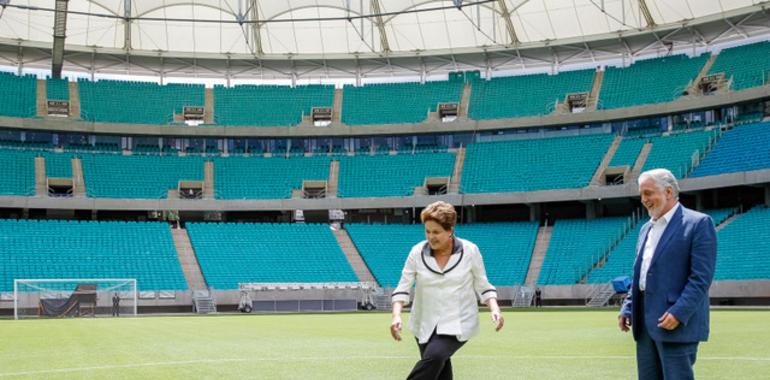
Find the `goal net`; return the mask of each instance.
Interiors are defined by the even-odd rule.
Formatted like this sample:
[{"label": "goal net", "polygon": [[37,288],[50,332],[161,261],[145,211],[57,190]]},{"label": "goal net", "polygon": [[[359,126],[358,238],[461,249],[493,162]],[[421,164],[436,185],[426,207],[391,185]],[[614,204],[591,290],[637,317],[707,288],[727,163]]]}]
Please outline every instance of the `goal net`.
[{"label": "goal net", "polygon": [[137,312],[137,284],[136,279],[14,279],[14,319],[46,317],[119,316],[135,316]]}]

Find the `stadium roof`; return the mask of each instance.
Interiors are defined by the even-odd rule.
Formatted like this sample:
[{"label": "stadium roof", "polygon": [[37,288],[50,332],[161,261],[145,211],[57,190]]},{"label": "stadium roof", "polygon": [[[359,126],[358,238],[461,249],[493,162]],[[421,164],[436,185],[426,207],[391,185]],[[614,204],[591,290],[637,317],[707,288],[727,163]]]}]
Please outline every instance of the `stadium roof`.
[{"label": "stadium roof", "polygon": [[[635,54],[638,49],[656,41],[663,47],[672,36],[702,46],[723,38],[755,36],[761,26],[767,34],[767,23],[750,24],[759,17],[766,22],[768,1],[744,0],[343,0],[166,0],[149,1],[128,0],[69,0],[66,37],[66,52],[190,59],[223,59],[296,60],[301,59],[348,60],[426,56],[441,56],[455,62],[457,55],[515,51],[521,67],[527,66],[519,51],[545,49],[552,55],[554,46],[583,46],[593,61],[603,52],[594,50],[595,41],[614,41],[615,47],[600,44],[608,50],[625,49]],[[53,42],[54,0],[0,0],[8,3],[0,12],[0,45],[46,50]],[[534,53],[529,55],[546,62],[565,63],[562,58],[546,59]],[[633,37],[648,36],[636,46]],[[287,78],[290,71],[282,66],[281,72]],[[360,75],[355,67],[347,76]],[[685,40],[681,32],[685,28],[689,39]],[[147,63],[154,70],[158,65]],[[218,66],[211,71],[222,72]]]}]

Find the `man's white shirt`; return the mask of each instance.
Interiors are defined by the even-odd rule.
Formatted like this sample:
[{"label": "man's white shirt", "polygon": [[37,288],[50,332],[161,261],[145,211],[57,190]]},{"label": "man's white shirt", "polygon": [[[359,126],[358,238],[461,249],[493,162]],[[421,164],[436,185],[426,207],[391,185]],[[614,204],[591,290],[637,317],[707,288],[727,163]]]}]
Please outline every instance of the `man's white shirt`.
[{"label": "man's white shirt", "polygon": [[407,305],[413,292],[414,300],[410,314],[408,326],[420,343],[427,343],[435,328],[437,334],[457,336],[458,340],[465,341],[479,332],[477,293],[483,302],[497,297],[496,289],[488,281],[482,257],[477,246],[467,240],[456,238],[453,253],[442,271],[431,254],[429,245],[426,240],[416,244],[411,250],[404,266],[399,284],[393,293],[392,302],[400,301]]},{"label": "man's white shirt", "polygon": [[657,220],[653,219],[649,220],[653,227],[649,229],[643,249],[642,263],[641,263],[639,283],[639,289],[643,292],[646,288],[646,278],[652,258],[660,240],[671,219],[679,207],[681,207],[678,201],[670,210]]}]

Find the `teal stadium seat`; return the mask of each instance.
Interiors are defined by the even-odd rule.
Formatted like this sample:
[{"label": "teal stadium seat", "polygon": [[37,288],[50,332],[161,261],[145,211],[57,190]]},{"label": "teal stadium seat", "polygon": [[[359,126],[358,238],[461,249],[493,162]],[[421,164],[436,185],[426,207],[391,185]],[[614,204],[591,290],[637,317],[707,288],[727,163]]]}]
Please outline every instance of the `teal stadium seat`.
[{"label": "teal stadium seat", "polygon": [[767,280],[770,276],[770,208],[763,206],[758,206],[739,216],[719,231],[717,235],[718,241],[718,247],[715,280]]},{"label": "teal stadium seat", "polygon": [[358,280],[328,225],[307,224],[233,223],[187,223],[187,229],[202,272],[209,287],[222,290],[239,289],[239,283],[280,283],[299,282],[308,283],[331,282],[357,282]]},{"label": "teal stadium seat", "polygon": [[625,166],[633,167],[643,147],[647,140],[640,138],[628,137],[624,137],[609,164],[610,167]]},{"label": "teal stadium seat", "polygon": [[[588,280],[589,283],[606,283],[619,276],[632,276],[634,261],[636,257],[636,246],[642,226],[649,220],[645,217],[640,220],[633,230],[629,231],[614,249],[613,249],[604,265],[591,271]],[[736,210],[733,209],[716,209],[702,211],[711,216],[715,225],[719,225]],[[718,238],[718,246],[722,245],[721,234]]]},{"label": "teal stadium seat", "polygon": [[449,102],[460,102],[462,96],[463,82],[459,80],[452,80],[448,81],[431,81],[424,84],[416,83],[393,83],[369,84],[358,87],[346,84],[343,89],[343,99],[341,121],[348,125],[389,124],[400,123],[418,123],[426,120],[429,112],[436,112],[438,103]]},{"label": "teal stadium seat", "polygon": [[683,55],[678,55],[638,61],[626,68],[606,67],[599,98],[598,109],[612,109],[673,101],[681,96],[686,88],[696,77],[711,55],[707,53],[693,58]]},{"label": "teal stadium seat", "polygon": [[172,124],[174,113],[183,113],[183,106],[204,106],[205,86],[201,84],[171,84],[161,85],[149,82],[136,82],[112,80],[101,80],[93,82],[79,78],[78,83],[81,107],[81,119],[97,122],[148,124]]},{"label": "teal stadium seat", "polygon": [[166,198],[169,190],[177,190],[179,180],[202,181],[204,174],[204,159],[200,157],[190,157],[147,155],[139,155],[125,156],[117,154],[81,154],[86,190],[89,197],[102,198],[138,198],[159,199]]},{"label": "teal stadium seat", "polygon": [[0,291],[13,291],[13,279],[109,278],[136,278],[138,290],[187,290],[187,285],[176,252],[168,224],[153,222],[106,222],[74,221],[0,220]]},{"label": "teal stadium seat", "polygon": [[666,136],[657,136],[650,139],[652,146],[648,157],[644,164],[643,171],[658,168],[666,168],[672,171],[675,176],[680,179],[687,177],[692,169],[693,157],[703,157],[711,142],[715,140],[719,131],[716,129],[711,130],[703,130],[674,134]]},{"label": "teal stadium seat", "polygon": [[72,178],[72,159],[74,155],[70,153],[41,152],[37,154],[45,158],[46,176],[56,178]]},{"label": "teal stadium seat", "polygon": [[69,93],[69,81],[65,78],[60,79],[56,79],[48,77],[46,80],[46,86],[47,100],[52,100],[69,101],[70,98]]},{"label": "teal stadium seat", "polygon": [[455,153],[420,153],[418,154],[378,155],[374,156],[344,156],[339,158],[340,167],[338,193],[338,197],[373,197],[410,196],[414,194],[414,188],[423,185],[426,177],[451,177],[454,165]]},{"label": "teal stadium seat", "polygon": [[591,92],[595,70],[564,71],[556,75],[539,74],[505,77],[497,77],[490,80],[477,79],[472,81],[472,88],[469,109],[469,117],[476,120],[508,118],[545,115],[554,111],[556,101],[563,102],[569,93]]},{"label": "teal stadium seat", "polygon": [[647,220],[643,217],[632,230],[628,232],[618,244],[610,253],[604,265],[591,271],[588,278],[588,283],[606,283],[619,276],[627,276],[632,277],[633,267],[636,254],[636,246],[641,228]]},{"label": "teal stadium seat", "polygon": [[607,134],[585,136],[507,141],[471,144],[467,147],[461,186],[462,193],[513,192],[519,192],[571,188],[582,188],[587,186],[612,142],[614,136]]},{"label": "teal stadium seat", "polygon": [[[471,241],[478,245],[485,263],[488,277],[491,283],[498,286],[511,286],[524,283],[534,245],[538,227],[537,222],[515,222],[513,223],[499,223],[459,225],[455,229],[457,236]],[[419,224],[408,225],[398,224],[375,225],[365,224],[349,224],[345,227],[366,264],[382,287],[395,287],[399,280],[406,259],[411,248],[421,241],[425,240],[424,227]]]},{"label": "teal stadium seat", "polygon": [[757,43],[724,49],[718,55],[709,71],[709,75],[724,73],[727,80],[732,80],[731,87],[734,90],[739,90],[766,85],[770,79],[770,41],[763,41]]},{"label": "teal stadium seat", "polygon": [[609,217],[590,220],[582,219],[572,219],[556,220],[551,238],[537,282],[540,285],[575,285],[610,246],[619,238],[629,222],[629,217]]},{"label": "teal stadium seat", "polygon": [[718,209],[704,210],[701,212],[705,213],[711,217],[713,222],[716,227],[726,220],[737,211],[735,208],[721,208],[723,209]]},{"label": "teal stadium seat", "polygon": [[0,72],[0,94],[2,94],[2,101],[0,101],[0,115],[5,116],[27,118],[36,116],[36,106],[37,80],[34,75],[29,75],[18,76],[12,73],[4,72]]},{"label": "teal stadium seat", "polygon": [[311,157],[273,157],[269,158],[259,157],[213,157],[216,194],[217,199],[284,199],[291,198],[292,189],[301,189],[303,180],[327,180],[329,175],[330,158],[322,156],[315,156]]},{"label": "teal stadium seat", "polygon": [[266,126],[285,127],[297,125],[302,121],[302,117],[310,115],[313,107],[333,107],[334,85],[303,85],[294,87],[275,85],[237,85],[231,88],[215,84],[214,91],[214,118],[216,124],[227,126]]},{"label": "teal stadium seat", "polygon": [[37,154],[32,151],[22,150],[0,149],[0,195],[6,195],[27,196],[34,195],[35,187],[35,169],[34,158]]},{"label": "teal stadium seat", "polygon": [[473,242],[478,246],[484,259],[488,277],[491,283],[498,286],[511,286],[524,284],[537,236],[538,222],[514,222],[512,223],[483,223],[458,225],[456,229],[457,235]]},{"label": "teal stadium seat", "polygon": [[722,174],[766,169],[770,168],[770,123],[764,122],[736,126],[724,133],[711,151],[705,157],[693,173],[692,177],[698,177]]}]

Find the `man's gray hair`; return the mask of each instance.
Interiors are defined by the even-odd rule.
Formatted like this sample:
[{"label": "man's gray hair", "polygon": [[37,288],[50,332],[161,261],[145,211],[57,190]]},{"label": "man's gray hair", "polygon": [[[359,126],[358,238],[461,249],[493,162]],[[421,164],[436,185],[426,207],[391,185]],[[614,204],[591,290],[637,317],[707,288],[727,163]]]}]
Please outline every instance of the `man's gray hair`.
[{"label": "man's gray hair", "polygon": [[640,185],[649,178],[653,179],[658,187],[663,190],[668,187],[672,188],[674,197],[678,198],[680,190],[678,182],[675,176],[667,169],[659,168],[646,171],[640,174],[638,180],[638,184]]}]

